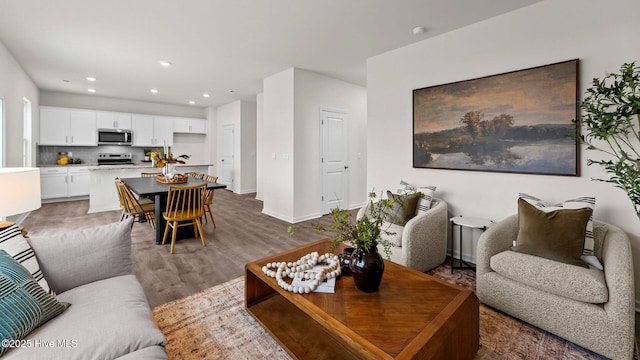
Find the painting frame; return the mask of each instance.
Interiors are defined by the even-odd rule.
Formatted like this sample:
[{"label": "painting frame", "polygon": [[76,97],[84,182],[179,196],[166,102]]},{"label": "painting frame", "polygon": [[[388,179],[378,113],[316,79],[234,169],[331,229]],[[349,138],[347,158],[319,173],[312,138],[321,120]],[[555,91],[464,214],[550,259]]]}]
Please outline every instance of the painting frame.
[{"label": "painting frame", "polygon": [[579,126],[574,125],[574,120],[579,118],[579,58],[472,79],[413,89],[413,168],[473,171],[562,176],[580,176]]}]

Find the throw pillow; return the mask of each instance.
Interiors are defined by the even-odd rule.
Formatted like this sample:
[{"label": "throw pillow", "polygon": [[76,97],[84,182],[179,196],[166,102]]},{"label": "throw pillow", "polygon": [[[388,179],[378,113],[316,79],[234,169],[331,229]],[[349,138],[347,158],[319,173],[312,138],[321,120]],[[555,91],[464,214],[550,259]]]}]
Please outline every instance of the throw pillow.
[{"label": "throw pillow", "polygon": [[[522,198],[544,211],[551,211],[559,209],[569,209],[590,208],[595,212],[595,197],[580,197],[573,199],[566,200],[560,203],[549,205],[544,201],[537,197],[522,193],[520,193],[518,198]],[[582,259],[586,263],[590,264],[600,270],[603,270],[603,266],[599,260],[595,255],[595,246],[593,234],[593,215],[587,224]]]},{"label": "throw pillow", "polygon": [[386,218],[387,221],[398,225],[404,225],[416,215],[416,206],[420,197],[418,193],[414,194],[395,194],[390,191],[387,191],[387,195],[388,199],[393,200],[393,209],[388,212]]},{"label": "throw pillow", "polygon": [[592,214],[592,209],[588,208],[555,210],[546,212],[534,206],[521,198],[518,202],[518,215],[519,229],[516,241],[517,245],[511,248],[515,251],[583,267],[588,267],[581,259],[587,223]]},{"label": "throw pillow", "polygon": [[42,272],[38,261],[33,250],[26,240],[23,236],[17,225],[14,224],[4,230],[0,231],[0,249],[4,250],[29,271],[33,277],[46,292],[51,292],[49,285]]},{"label": "throw pillow", "polygon": [[116,276],[132,274],[131,247],[131,229],[134,218],[130,217],[123,221],[88,229],[77,230],[53,236],[33,236],[27,239],[39,258],[42,265],[42,270],[47,278],[52,289],[58,294],[84,284]]},{"label": "throw pillow", "polygon": [[4,250],[0,250],[0,309],[2,309],[2,316],[0,320],[0,340],[2,344],[0,351],[0,356],[10,349],[6,340],[20,340],[27,336],[32,330],[48,321],[63,312],[70,304],[60,302],[45,291],[31,275],[29,271]]},{"label": "throw pillow", "polygon": [[422,194],[418,202],[416,211],[418,215],[419,214],[423,213],[431,209],[432,202],[434,194],[436,190],[436,186],[425,186],[417,188],[417,192]]}]

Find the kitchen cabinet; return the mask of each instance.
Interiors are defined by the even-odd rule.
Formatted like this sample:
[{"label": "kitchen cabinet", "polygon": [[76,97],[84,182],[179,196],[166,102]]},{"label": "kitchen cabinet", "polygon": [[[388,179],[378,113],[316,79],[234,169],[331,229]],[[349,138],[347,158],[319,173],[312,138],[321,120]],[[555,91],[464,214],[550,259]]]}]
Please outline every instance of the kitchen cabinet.
[{"label": "kitchen cabinet", "polygon": [[40,107],[40,145],[61,145],[84,146],[93,146],[97,145],[96,111],[48,107]]},{"label": "kitchen cabinet", "polygon": [[185,133],[202,134],[206,134],[206,119],[188,118],[174,118],[174,133]]},{"label": "kitchen cabinet", "polygon": [[112,112],[100,111],[96,113],[97,115],[97,129],[118,129],[131,130],[132,119],[132,115],[129,113]]},{"label": "kitchen cabinet", "polygon": [[173,146],[173,118],[169,117],[133,114],[132,119],[133,146],[163,147],[164,145]]},{"label": "kitchen cabinet", "polygon": [[68,167],[59,166],[55,167],[44,167],[40,168],[41,180],[41,199],[51,199],[64,198],[89,195],[90,185],[89,176],[90,178],[88,167]]}]

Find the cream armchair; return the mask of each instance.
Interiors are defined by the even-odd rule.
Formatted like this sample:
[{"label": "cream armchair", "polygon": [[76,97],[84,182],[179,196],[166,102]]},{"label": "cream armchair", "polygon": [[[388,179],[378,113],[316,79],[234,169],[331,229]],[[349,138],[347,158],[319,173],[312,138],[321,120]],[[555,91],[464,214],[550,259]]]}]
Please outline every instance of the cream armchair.
[{"label": "cream armchair", "polygon": [[477,247],[477,296],[483,303],[607,357],[614,359],[631,359],[634,351],[634,286],[633,263],[629,241],[623,230],[611,225],[594,222],[595,250],[604,267],[604,271],[591,267],[587,269],[509,250],[518,233],[518,215],[513,215],[492,226],[480,237]]},{"label": "cream armchair", "polygon": [[[431,208],[425,212],[420,212],[403,226],[393,224],[389,230],[396,233],[390,241],[397,245],[392,247],[391,261],[407,266],[419,271],[424,272],[434,268],[443,263],[446,257],[447,243],[448,214],[446,202],[441,199],[433,198]],[[358,210],[357,219],[361,218],[367,210],[366,206]],[[384,257],[386,257],[381,246],[379,250]]]}]

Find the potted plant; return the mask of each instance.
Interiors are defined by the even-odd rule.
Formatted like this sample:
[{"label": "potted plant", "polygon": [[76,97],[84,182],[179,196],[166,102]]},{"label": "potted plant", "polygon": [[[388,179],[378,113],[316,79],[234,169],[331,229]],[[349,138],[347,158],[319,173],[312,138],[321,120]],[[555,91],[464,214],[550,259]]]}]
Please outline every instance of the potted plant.
[{"label": "potted plant", "polygon": [[634,63],[624,63],[620,69],[620,73],[609,74],[601,79],[594,78],[591,87],[586,90],[586,97],[581,104],[582,114],[581,121],[586,133],[580,136],[578,140],[587,145],[587,150],[594,150],[600,152],[606,156],[598,159],[587,159],[587,165],[598,165],[611,175],[608,179],[592,179],[610,183],[626,192],[634,207],[636,214],[640,219],[640,72],[640,68]]},{"label": "potted plant", "polygon": [[[317,232],[333,232],[334,234],[329,251],[333,252],[341,244],[346,243],[356,247],[348,261],[350,270],[357,288],[365,292],[374,292],[378,290],[384,270],[384,260],[378,251],[378,245],[382,245],[386,256],[390,259],[392,243],[384,235],[396,235],[389,230],[390,225],[397,215],[397,204],[402,204],[396,200],[379,198],[375,192],[369,192],[367,210],[364,216],[354,220],[347,210],[336,208],[332,209],[330,214],[333,218],[333,223],[329,229],[320,224],[311,224]],[[291,236],[297,228],[291,225],[287,230]]]}]

